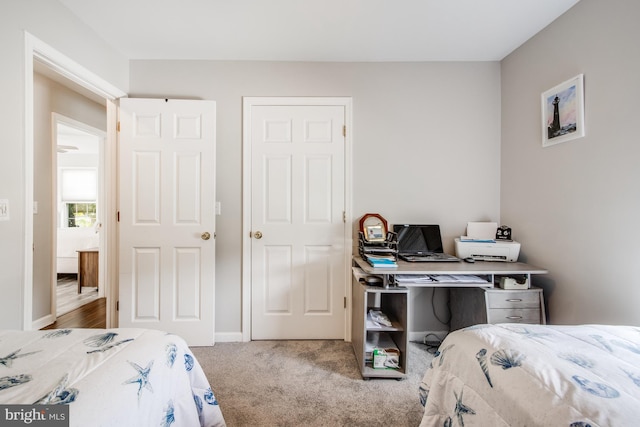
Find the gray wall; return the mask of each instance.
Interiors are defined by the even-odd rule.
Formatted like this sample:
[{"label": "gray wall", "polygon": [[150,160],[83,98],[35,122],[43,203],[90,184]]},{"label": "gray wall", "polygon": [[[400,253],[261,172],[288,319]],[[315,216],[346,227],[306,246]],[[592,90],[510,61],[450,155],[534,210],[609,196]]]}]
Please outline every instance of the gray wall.
[{"label": "gray wall", "polygon": [[[0,120],[3,130],[0,163],[0,198],[10,201],[11,220],[0,222],[0,327],[21,328],[24,248],[24,29],[123,90],[138,96],[206,98],[218,101],[218,198],[222,203],[222,214],[218,219],[216,332],[231,333],[240,331],[241,96],[352,96],[354,101],[354,219],[367,212],[379,212],[391,222],[434,221],[443,225],[447,249],[452,250],[452,238],[463,232],[466,221],[491,219],[512,226],[517,239],[523,243],[522,259],[550,270],[550,274],[535,282],[545,288],[551,323],[601,322],[638,324],[640,315],[636,308],[640,295],[636,263],[638,258],[636,218],[640,217],[640,204],[636,189],[639,176],[637,139],[632,124],[638,111],[640,65],[636,43],[640,36],[635,20],[640,14],[640,4],[632,0],[584,0],[504,60],[498,63],[419,63],[415,64],[178,62],[132,61],[129,81],[129,64],[57,2],[45,0],[11,0],[4,2],[0,22],[0,54],[4,60],[0,73]],[[542,149],[541,144],[540,93],[580,72],[585,75],[587,137]],[[413,330],[442,329],[431,316],[427,303],[430,292],[413,292]],[[420,175],[426,158],[434,171],[429,175],[442,177],[449,185],[439,189]],[[385,175],[367,165],[372,159],[391,166]],[[399,184],[411,175],[424,181],[410,188]],[[383,197],[375,195],[369,182],[377,182]]]},{"label": "gray wall", "polygon": [[[222,215],[217,217],[216,302],[216,330],[219,341],[221,333],[241,333],[241,258],[242,96],[349,96],[353,98],[353,179],[353,210],[354,228],[361,215],[370,212],[380,213],[391,223],[440,223],[446,250],[453,251],[453,238],[464,233],[467,221],[486,220],[499,221],[500,107],[500,72],[498,63],[314,63],[179,61],[140,61],[131,61],[130,97],[145,97],[210,99],[217,101],[217,197],[221,204]],[[433,317],[430,300],[431,290],[412,292],[412,331],[440,331],[448,329]],[[438,290],[438,315],[446,320],[446,291]]]},{"label": "gray wall", "polygon": [[30,160],[25,159],[24,115],[25,101],[25,78],[24,74],[25,54],[24,30],[28,32],[100,76],[123,91],[128,91],[128,61],[116,52],[57,1],[43,0],[3,0],[0,15],[0,55],[2,62],[0,69],[0,126],[2,133],[0,140],[2,155],[0,159],[0,199],[8,199],[10,206],[10,221],[0,221],[0,328],[23,328],[23,289],[25,285],[24,259],[25,255],[25,162]]},{"label": "gray wall", "polygon": [[[635,0],[582,0],[561,17],[501,62],[502,86],[501,212],[503,222],[513,226],[515,237],[522,242],[524,260],[549,269],[549,275],[537,282],[546,292],[550,321],[557,324],[602,323],[640,324],[640,278],[638,274],[640,255],[640,229],[637,224],[640,213],[638,190],[640,179],[638,131],[634,128],[640,112],[640,57],[638,45],[640,38],[640,3]],[[541,147],[540,93],[580,73],[584,73],[585,85],[586,137],[545,148]]]}]

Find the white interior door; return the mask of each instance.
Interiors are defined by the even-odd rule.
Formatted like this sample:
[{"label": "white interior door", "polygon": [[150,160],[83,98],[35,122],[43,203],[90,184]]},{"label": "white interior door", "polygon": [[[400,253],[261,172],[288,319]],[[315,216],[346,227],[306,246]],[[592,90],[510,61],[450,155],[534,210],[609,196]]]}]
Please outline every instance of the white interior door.
[{"label": "white interior door", "polygon": [[253,105],[250,112],[252,197],[251,208],[251,238],[252,339],[343,339],[345,332],[345,220],[345,143],[344,130],[346,113],[344,105]]},{"label": "white interior door", "polygon": [[165,330],[182,336],[189,345],[214,345],[215,217],[215,165],[216,103],[211,101],[141,99],[121,99],[120,104],[119,175],[120,200],[119,205],[119,298],[120,304],[119,327],[140,327]]}]

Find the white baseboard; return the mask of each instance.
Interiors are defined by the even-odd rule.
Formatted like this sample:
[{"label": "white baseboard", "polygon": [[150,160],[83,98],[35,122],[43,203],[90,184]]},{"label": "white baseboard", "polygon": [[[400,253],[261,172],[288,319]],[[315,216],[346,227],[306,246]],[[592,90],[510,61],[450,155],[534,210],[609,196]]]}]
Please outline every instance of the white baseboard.
[{"label": "white baseboard", "polygon": [[240,332],[232,332],[230,333],[215,333],[214,338],[216,343],[217,342],[242,342],[243,340],[243,334]]},{"label": "white baseboard", "polygon": [[[446,336],[449,332],[450,331],[425,331],[423,332],[409,332],[409,341],[413,341],[422,342],[427,335],[432,334],[442,341]],[[435,337],[431,336],[428,338],[434,338],[435,340]]]},{"label": "white baseboard", "polygon": [[38,330],[43,328],[54,323],[55,321],[54,316],[50,314],[43,317],[32,322],[31,329],[34,330]]},{"label": "white baseboard", "polygon": [[[409,332],[409,340],[412,341],[423,342],[423,339],[429,334],[433,334],[437,336],[440,340],[444,339],[448,333],[448,331],[426,331],[422,332]],[[215,342],[243,342],[243,334],[240,332],[232,332],[228,333],[216,333],[214,339],[215,337]]]}]

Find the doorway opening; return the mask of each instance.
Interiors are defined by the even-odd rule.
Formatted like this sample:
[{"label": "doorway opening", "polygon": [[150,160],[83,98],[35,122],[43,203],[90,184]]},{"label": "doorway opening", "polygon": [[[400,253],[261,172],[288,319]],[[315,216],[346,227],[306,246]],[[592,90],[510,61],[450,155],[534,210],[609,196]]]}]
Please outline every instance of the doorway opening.
[{"label": "doorway opening", "polygon": [[54,222],[53,226],[55,241],[53,247],[55,255],[55,285],[52,292],[56,299],[56,318],[104,296],[104,270],[105,262],[103,240],[101,236],[104,214],[103,204],[104,174],[103,161],[105,132],[56,113],[52,114],[53,141],[56,151],[53,157],[52,180],[55,184],[55,196],[52,210]]},{"label": "doorway opening", "polygon": [[[35,192],[35,174],[43,172],[37,168],[35,145],[35,71],[46,70],[47,75],[55,76],[65,86],[73,87],[76,92],[105,105],[106,119],[106,134],[104,146],[104,166],[103,193],[105,197],[102,203],[105,214],[101,231],[101,244],[104,249],[104,284],[103,289],[106,300],[106,327],[117,327],[117,283],[116,218],[117,204],[116,181],[117,109],[116,100],[127,94],[29,33],[25,31],[24,98],[25,102],[24,109],[25,160],[24,175],[24,243],[22,328],[26,330],[39,329],[54,322],[56,309],[55,296],[51,295],[53,287],[51,280],[34,277],[34,266],[41,264],[35,260],[34,250],[37,230],[34,221],[39,209]],[[49,248],[48,253],[53,254],[51,238],[47,244],[41,247]],[[44,262],[50,266],[55,262],[52,255]],[[52,203],[46,201],[41,207],[51,208]],[[46,272],[53,272],[54,268],[46,267]],[[51,153],[46,164],[51,165]],[[45,176],[52,177],[51,172],[47,171]],[[49,226],[54,223],[51,219]],[[53,218],[52,214],[46,218]]]}]

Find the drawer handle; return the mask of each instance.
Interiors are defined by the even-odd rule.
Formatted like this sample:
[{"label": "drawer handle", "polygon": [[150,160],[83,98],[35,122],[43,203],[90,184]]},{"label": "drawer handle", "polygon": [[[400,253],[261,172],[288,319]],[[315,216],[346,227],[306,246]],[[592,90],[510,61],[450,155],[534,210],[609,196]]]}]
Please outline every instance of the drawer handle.
[{"label": "drawer handle", "polygon": [[520,299],[508,299],[505,301],[510,302],[521,302],[524,300]]},{"label": "drawer handle", "polygon": [[508,316],[505,318],[512,320],[518,320],[524,318],[521,316]]}]

